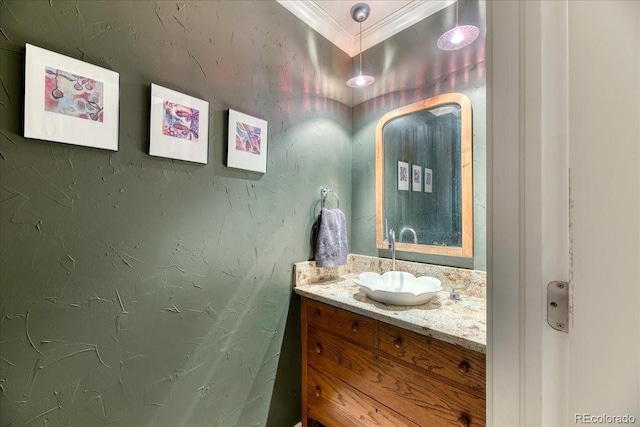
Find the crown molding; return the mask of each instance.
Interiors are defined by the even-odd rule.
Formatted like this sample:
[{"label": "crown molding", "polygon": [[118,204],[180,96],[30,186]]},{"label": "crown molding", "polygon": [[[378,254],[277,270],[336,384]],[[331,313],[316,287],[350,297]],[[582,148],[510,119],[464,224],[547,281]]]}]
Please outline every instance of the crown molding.
[{"label": "crown molding", "polygon": [[284,0],[277,0],[277,2],[331,42],[352,57],[356,55],[358,51],[353,52],[354,40],[353,35],[347,30],[334,18],[323,9],[314,1]]},{"label": "crown molding", "polygon": [[[415,0],[373,25],[362,31],[362,47],[363,51],[385,40],[445,8],[450,5],[455,3],[455,0],[439,0],[425,1]],[[355,56],[359,50],[359,35],[354,37],[352,50],[353,54],[350,56]]]},{"label": "crown molding", "polygon": [[[359,34],[354,36],[347,30],[334,18],[318,5],[315,1],[278,0],[276,1],[351,57],[356,56],[359,52]],[[455,0],[415,0],[382,20],[362,31],[362,47],[363,51],[379,43],[452,4]]]}]

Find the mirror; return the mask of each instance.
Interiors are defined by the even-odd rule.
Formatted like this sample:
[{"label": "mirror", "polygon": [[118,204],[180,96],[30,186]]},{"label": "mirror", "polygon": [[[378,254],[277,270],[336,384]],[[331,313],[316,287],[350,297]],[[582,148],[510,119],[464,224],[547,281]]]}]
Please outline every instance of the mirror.
[{"label": "mirror", "polygon": [[441,95],[391,111],[382,117],[376,126],[376,244],[379,249],[388,249],[387,230],[395,230],[396,250],[401,251],[469,258],[473,256],[472,135],[472,120],[471,103],[467,97],[458,93]]}]

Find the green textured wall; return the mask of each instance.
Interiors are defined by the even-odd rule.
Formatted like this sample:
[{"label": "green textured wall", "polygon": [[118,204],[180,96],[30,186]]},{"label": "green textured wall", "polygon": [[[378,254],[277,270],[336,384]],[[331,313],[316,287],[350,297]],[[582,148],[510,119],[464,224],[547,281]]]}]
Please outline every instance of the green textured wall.
[{"label": "green textured wall", "polygon": [[[348,219],[351,215],[351,95],[343,83],[351,68],[351,59],[273,1],[183,2],[61,2],[55,1],[1,1],[0,6],[0,152],[1,252],[0,347],[1,425],[98,426],[291,426],[299,420],[299,307],[291,292],[293,263],[310,258],[310,230],[315,217],[320,186],[327,185],[337,191]],[[120,72],[120,150],[113,152],[22,138],[24,42]],[[210,104],[210,152],[207,166],[148,156],[150,82],[206,99]],[[269,121],[268,172],[264,175],[225,168],[228,107]]]}]

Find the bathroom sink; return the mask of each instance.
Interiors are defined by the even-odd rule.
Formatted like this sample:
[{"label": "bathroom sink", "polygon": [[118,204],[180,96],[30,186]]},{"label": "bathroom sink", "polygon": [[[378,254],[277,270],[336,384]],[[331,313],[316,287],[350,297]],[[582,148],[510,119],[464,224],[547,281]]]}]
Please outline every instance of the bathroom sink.
[{"label": "bathroom sink", "polygon": [[405,306],[422,305],[429,301],[434,295],[442,290],[441,281],[435,277],[425,276],[416,277],[410,273],[398,271],[388,271],[381,275],[373,272],[366,272],[359,274],[358,278],[354,279],[354,282],[361,287],[370,299],[387,304]]}]

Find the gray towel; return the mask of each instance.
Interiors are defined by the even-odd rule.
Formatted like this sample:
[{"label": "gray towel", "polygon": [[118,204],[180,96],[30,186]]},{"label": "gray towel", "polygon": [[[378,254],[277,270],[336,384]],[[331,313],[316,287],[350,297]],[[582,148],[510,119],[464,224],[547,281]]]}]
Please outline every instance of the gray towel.
[{"label": "gray towel", "polygon": [[327,209],[323,208],[320,214],[315,254],[316,266],[321,267],[335,267],[345,265],[347,261],[348,247],[346,229],[346,218],[344,213],[339,209]]}]

